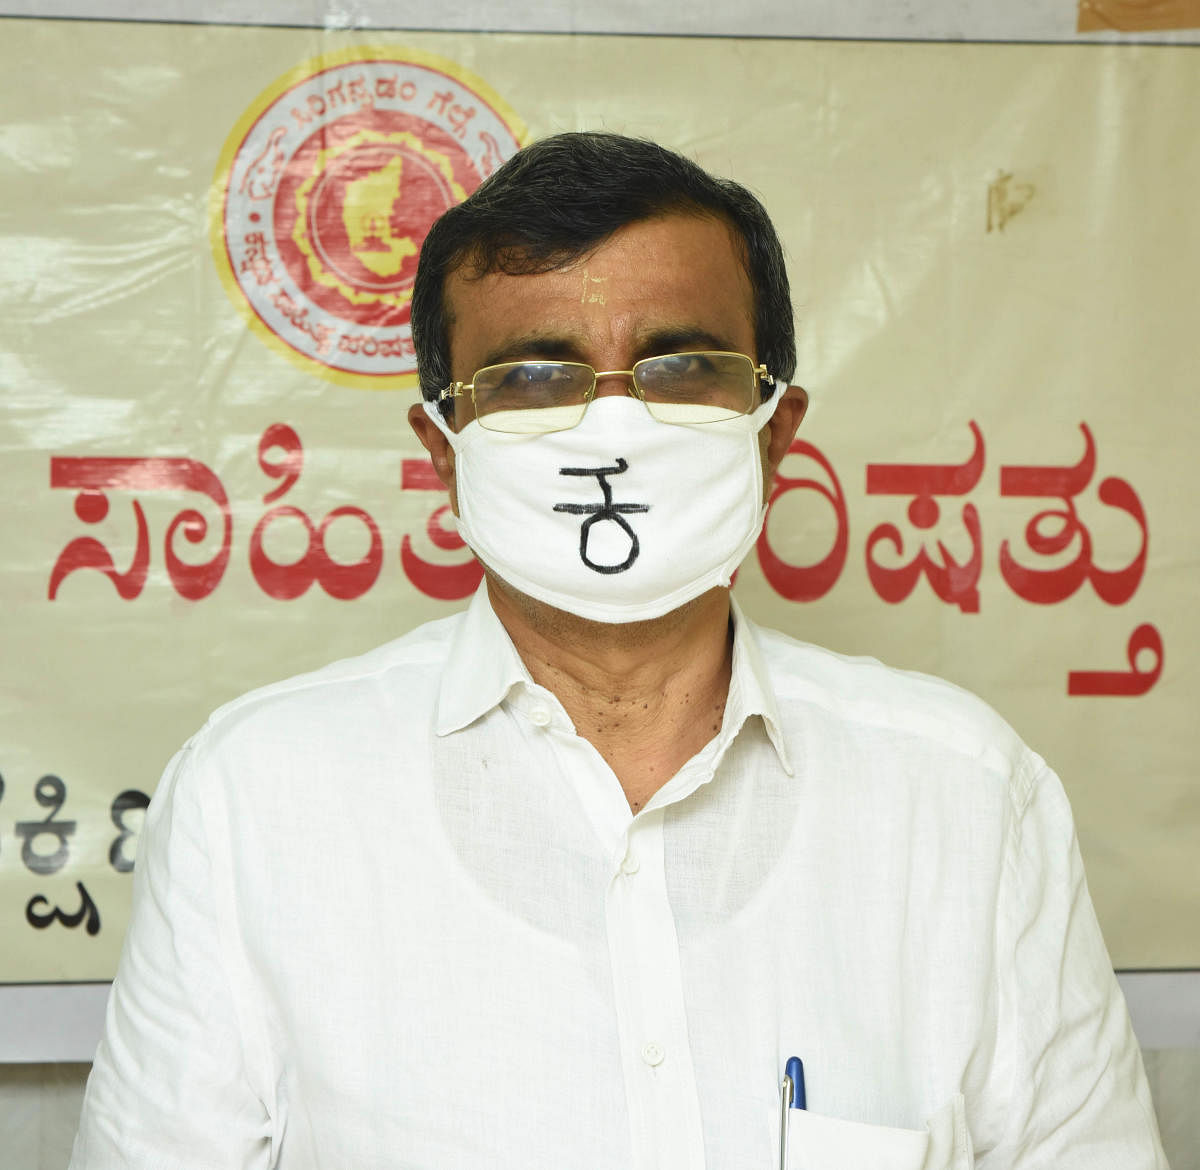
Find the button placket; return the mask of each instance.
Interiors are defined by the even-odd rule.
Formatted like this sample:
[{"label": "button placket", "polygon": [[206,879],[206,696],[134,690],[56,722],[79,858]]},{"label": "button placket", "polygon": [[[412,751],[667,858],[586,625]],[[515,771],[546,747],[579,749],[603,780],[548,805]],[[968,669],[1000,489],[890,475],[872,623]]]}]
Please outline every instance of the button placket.
[{"label": "button placket", "polygon": [[606,921],[632,1139],[631,1164],[637,1170],[664,1166],[695,1168],[704,1166],[704,1149],[698,1097],[688,1035],[677,938],[665,880],[662,810],[652,810],[639,816],[627,829],[625,850],[617,854],[606,900]]}]

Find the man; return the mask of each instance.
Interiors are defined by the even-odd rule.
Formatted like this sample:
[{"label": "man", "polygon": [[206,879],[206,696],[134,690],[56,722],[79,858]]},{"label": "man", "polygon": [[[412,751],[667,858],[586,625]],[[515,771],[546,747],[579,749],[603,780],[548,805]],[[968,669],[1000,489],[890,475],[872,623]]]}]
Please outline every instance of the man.
[{"label": "man", "polygon": [[[648,142],[570,133],[528,147],[434,226],[424,246],[412,312],[425,401],[409,414],[487,577],[465,615],[429,625],[366,656],[247,696],[218,712],[172,763],[155,797],[139,854],[134,914],[76,1144],[73,1167],[309,1167],[731,1168],[1136,1168],[1165,1166],[1139,1056],[1088,897],[1060,783],[987,707],[947,684],[827,653],[755,627],[730,601],[729,577],[758,534],[767,484],[804,415],[781,249],[765,212],[749,193]],[[801,1057],[809,1107],[781,1109],[780,1080],[789,1057]]]}]

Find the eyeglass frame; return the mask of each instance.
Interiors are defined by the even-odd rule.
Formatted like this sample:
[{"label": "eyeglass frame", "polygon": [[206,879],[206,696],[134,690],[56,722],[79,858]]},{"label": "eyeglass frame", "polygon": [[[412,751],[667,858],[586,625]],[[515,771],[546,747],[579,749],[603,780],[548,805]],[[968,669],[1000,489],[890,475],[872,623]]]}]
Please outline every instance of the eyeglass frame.
[{"label": "eyeglass frame", "polygon": [[[439,392],[437,399],[439,404],[461,397],[469,390],[476,420],[484,427],[474,396],[475,383],[480,374],[493,369],[526,365],[553,365],[581,367],[592,371],[592,383],[583,400],[583,412],[575,423],[563,430],[572,429],[581,423],[595,397],[597,387],[601,378],[626,376],[631,380],[626,392],[644,405],[654,418],[642,391],[638,386],[636,369],[644,363],[687,354],[740,357],[749,362],[756,387],[765,381],[770,384],[773,393],[778,392],[784,380],[770,373],[764,363],[756,364],[751,356],[737,351],[698,350],[671,352],[650,356],[637,360],[631,369],[599,371],[586,362],[565,361],[558,359],[528,359],[517,361],[495,363],[476,369],[470,382],[454,381]],[[753,412],[755,407],[752,403],[747,409],[732,417],[742,417]],[[770,395],[760,400],[760,404],[768,400]],[[660,420],[666,425],[679,425]]]}]

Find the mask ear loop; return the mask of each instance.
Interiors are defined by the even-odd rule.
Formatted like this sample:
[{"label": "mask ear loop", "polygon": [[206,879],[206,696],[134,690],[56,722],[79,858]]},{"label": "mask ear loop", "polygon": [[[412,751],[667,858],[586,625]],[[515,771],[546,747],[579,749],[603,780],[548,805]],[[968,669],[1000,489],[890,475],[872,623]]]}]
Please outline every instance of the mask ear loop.
[{"label": "mask ear loop", "polygon": [[459,434],[452,429],[440,411],[438,402],[424,399],[422,403],[425,413],[447,439],[453,449],[458,450]]},{"label": "mask ear loop", "polygon": [[788,387],[788,382],[784,379],[767,372],[762,378],[772,386],[772,393],[770,397],[763,400],[762,404],[773,400],[777,401],[782,398]]},{"label": "mask ear loop", "polygon": [[753,411],[742,417],[751,420],[755,434],[766,426],[777,410],[787,388],[787,384],[784,380],[768,375],[775,389],[771,396],[759,404]]}]

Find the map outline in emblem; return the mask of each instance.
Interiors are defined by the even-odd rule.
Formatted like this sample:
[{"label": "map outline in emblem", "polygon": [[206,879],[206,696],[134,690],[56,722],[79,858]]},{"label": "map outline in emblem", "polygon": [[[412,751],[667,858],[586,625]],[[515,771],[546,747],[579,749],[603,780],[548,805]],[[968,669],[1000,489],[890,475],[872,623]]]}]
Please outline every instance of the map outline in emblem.
[{"label": "map outline in emblem", "polygon": [[265,88],[249,106],[225,140],[209,191],[209,237],[214,260],[227,295],[259,339],[307,372],[347,387],[388,390],[412,388],[418,383],[408,318],[412,280],[421,241],[435,218],[463,198],[529,139],[524,123],[486,82],[447,58],[402,46],[366,45],[309,57]]}]

